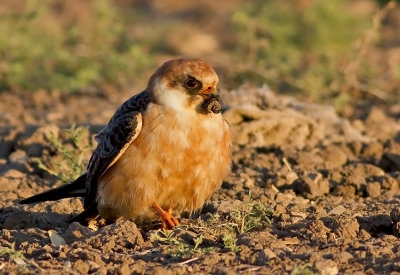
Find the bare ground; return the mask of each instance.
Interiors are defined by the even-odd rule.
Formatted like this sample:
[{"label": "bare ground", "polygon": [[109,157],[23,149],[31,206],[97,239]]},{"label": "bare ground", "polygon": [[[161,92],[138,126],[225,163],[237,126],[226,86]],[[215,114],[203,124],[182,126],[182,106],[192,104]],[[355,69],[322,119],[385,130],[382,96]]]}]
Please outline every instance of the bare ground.
[{"label": "bare ground", "polygon": [[[94,230],[75,223],[70,224],[66,221],[83,208],[80,199],[66,199],[61,201],[21,206],[17,201],[61,183],[39,169],[33,161],[34,157],[51,157],[47,135],[76,123],[89,126],[93,135],[106,123],[116,108],[129,94],[110,94],[94,91],[69,95],[40,92],[22,96],[6,93],[0,95],[0,273],[88,274],[178,274],[195,273],[232,274],[236,273],[283,274],[335,274],[340,273],[355,274],[400,273],[400,195],[400,104],[384,108],[374,107],[357,118],[347,119],[339,117],[332,107],[301,102],[292,98],[276,95],[264,87],[258,89],[242,88],[224,93],[224,101],[228,107],[224,115],[231,125],[234,139],[232,173],[201,211],[192,217],[182,214],[182,226],[169,233],[139,228],[133,222],[121,220]],[[246,213],[257,201],[273,212],[263,221],[253,229],[240,230],[250,221],[242,216],[244,223],[234,222],[231,213]],[[241,232],[232,232],[229,242],[224,226]],[[67,243],[60,246],[57,237],[61,237]]]}]

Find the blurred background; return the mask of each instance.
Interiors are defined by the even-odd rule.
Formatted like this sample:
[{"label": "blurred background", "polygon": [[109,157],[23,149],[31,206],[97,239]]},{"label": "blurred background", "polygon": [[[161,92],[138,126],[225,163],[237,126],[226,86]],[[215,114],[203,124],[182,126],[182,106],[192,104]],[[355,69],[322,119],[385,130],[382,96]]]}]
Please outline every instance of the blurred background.
[{"label": "blurred background", "polygon": [[400,94],[400,7],[396,2],[369,0],[270,0],[220,0],[185,1],[181,0],[88,0],[84,1],[48,0],[1,0],[0,5],[0,92],[27,93],[43,90],[50,92],[72,93],[89,91],[93,89],[109,93],[120,91],[143,89],[151,73],[163,62],[171,58],[186,56],[203,58],[214,65],[221,78],[221,88],[228,90],[244,85],[260,86],[266,84],[278,93],[293,94],[307,100],[332,104],[345,115],[352,115],[353,106],[367,106],[397,102]]}]

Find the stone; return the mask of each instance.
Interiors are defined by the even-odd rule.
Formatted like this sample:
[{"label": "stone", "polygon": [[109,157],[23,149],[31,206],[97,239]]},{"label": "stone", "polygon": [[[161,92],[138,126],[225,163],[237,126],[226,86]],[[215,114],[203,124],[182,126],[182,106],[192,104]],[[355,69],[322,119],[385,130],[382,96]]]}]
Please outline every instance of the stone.
[{"label": "stone", "polygon": [[25,164],[27,162],[28,158],[28,157],[25,151],[21,150],[16,150],[9,155],[8,159],[10,163],[21,163]]},{"label": "stone", "polygon": [[63,236],[67,243],[69,243],[73,242],[82,237],[90,235],[92,232],[90,229],[84,226],[79,223],[75,222],[72,222],[68,227],[66,231],[63,235]]},{"label": "stone", "polygon": [[17,170],[13,169],[10,169],[6,171],[1,175],[0,176],[0,191],[13,191],[17,189],[22,180],[25,176],[26,175]]},{"label": "stone", "polygon": [[369,182],[371,183],[367,183],[366,189],[366,193],[368,197],[376,197],[380,195],[381,193],[381,184],[378,182]]},{"label": "stone", "polygon": [[321,261],[317,261],[315,264],[316,269],[319,270],[321,275],[334,275],[338,274],[339,269],[335,261],[331,260],[319,260]]},{"label": "stone", "polygon": [[342,214],[346,211],[346,208],[344,206],[340,205],[338,206],[337,206],[330,211],[329,210],[329,215],[338,215],[338,216]]},{"label": "stone", "polygon": [[89,264],[80,259],[78,259],[73,265],[73,270],[77,272],[79,274],[88,274],[89,270]]},{"label": "stone", "polygon": [[313,173],[309,173],[306,175],[301,177],[293,183],[295,191],[303,195],[314,197],[323,195],[328,193],[330,189],[330,187],[329,183],[327,180],[323,179],[321,174],[316,172],[311,172]]}]

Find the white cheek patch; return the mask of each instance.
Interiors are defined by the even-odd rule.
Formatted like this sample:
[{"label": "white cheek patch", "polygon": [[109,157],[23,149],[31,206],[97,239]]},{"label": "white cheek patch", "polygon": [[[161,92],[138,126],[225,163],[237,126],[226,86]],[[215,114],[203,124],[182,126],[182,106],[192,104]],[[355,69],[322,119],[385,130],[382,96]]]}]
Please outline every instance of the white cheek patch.
[{"label": "white cheek patch", "polygon": [[183,92],[176,89],[167,88],[165,85],[160,82],[158,86],[159,86],[159,90],[156,93],[156,97],[159,104],[166,107],[179,111],[186,110],[185,105],[186,107],[187,101],[187,97]]}]

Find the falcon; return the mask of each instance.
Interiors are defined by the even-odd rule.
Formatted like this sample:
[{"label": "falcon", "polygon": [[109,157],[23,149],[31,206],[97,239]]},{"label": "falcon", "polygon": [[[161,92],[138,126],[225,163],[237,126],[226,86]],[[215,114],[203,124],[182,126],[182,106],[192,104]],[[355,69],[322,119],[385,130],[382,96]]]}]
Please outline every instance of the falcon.
[{"label": "falcon", "polygon": [[185,58],[166,61],[151,77],[145,90],[124,102],[117,110],[109,122],[95,137],[98,144],[91,157],[86,172],[73,182],[20,201],[25,204],[71,197],[84,197],[84,211],[72,220],[86,222],[99,216],[112,221],[120,217],[137,221],[160,218],[163,228],[170,229],[180,224],[172,214],[173,210],[179,212],[186,210],[192,212],[201,208],[205,202],[221,184],[223,179],[229,172],[231,164],[231,148],[230,127],[221,115],[222,105],[217,89],[218,77],[213,68],[202,60]]}]

